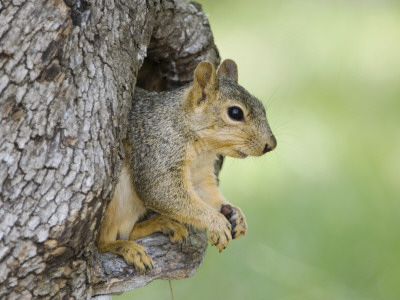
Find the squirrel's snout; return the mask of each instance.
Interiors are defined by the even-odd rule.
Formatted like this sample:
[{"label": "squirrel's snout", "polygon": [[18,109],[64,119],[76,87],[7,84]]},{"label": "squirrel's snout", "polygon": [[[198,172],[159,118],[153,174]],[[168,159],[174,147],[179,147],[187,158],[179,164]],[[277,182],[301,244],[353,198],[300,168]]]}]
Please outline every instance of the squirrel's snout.
[{"label": "squirrel's snout", "polygon": [[264,154],[271,151],[275,149],[277,145],[277,141],[275,137],[273,136],[275,135],[271,135],[270,138],[271,139],[267,142],[263,151],[263,155]]}]

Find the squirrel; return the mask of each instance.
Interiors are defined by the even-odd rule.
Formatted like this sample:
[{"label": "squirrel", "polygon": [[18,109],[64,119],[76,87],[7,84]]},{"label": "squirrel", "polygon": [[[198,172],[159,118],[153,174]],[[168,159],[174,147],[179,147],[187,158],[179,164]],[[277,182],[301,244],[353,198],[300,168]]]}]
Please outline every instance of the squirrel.
[{"label": "squirrel", "polygon": [[[144,247],[133,241],[155,232],[162,232],[169,235],[171,242],[183,242],[189,233],[183,223],[208,230],[210,244],[216,246],[220,252],[225,249],[229,242],[246,234],[247,224],[243,213],[240,208],[230,204],[223,196],[218,187],[218,180],[214,170],[214,164],[220,155],[241,158],[249,156],[260,156],[274,149],[277,143],[268,123],[265,109],[262,103],[237,83],[238,77],[237,65],[233,60],[227,59],[222,63],[217,72],[213,64],[207,61],[200,62],[194,72],[194,81],[173,91],[157,93],[135,88],[129,119],[128,135],[124,145],[126,153],[120,177],[115,189],[114,195],[105,213],[97,242],[99,252],[109,252],[123,256],[126,262],[142,272],[155,266]],[[158,213],[156,217],[142,222],[138,222],[149,208]]]}]

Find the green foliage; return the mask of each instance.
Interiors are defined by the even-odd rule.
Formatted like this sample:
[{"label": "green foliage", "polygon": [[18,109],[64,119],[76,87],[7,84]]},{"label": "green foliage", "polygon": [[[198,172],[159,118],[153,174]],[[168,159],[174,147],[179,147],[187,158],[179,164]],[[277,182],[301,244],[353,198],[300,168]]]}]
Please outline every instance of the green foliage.
[{"label": "green foliage", "polygon": [[[221,255],[214,247],[209,247],[204,263],[193,278],[173,283],[175,299],[400,299],[400,187],[400,5],[394,1],[260,1],[200,1],[208,14],[222,58],[235,59],[239,67],[239,82],[266,104],[269,120],[278,140],[278,149],[264,157],[239,160],[227,159],[222,172],[222,190],[227,199],[241,207],[247,217],[249,228],[247,237],[232,242]],[[159,281],[114,299],[170,299],[168,282]]]}]

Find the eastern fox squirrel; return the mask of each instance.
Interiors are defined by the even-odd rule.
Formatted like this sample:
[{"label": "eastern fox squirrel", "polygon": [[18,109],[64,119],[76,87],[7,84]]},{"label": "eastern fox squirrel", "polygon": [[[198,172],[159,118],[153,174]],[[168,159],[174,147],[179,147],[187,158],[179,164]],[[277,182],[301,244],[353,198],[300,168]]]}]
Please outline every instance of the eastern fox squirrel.
[{"label": "eastern fox squirrel", "polygon": [[[109,252],[122,255],[127,263],[132,264],[140,271],[153,268],[153,262],[142,246],[133,241],[158,231],[168,234],[172,242],[183,241],[188,233],[184,223],[208,230],[210,243],[222,251],[232,238],[236,239],[246,234],[247,226],[244,215],[240,208],[229,204],[219,191],[214,166],[218,154],[244,159],[247,155],[260,156],[276,147],[276,140],[270,129],[263,104],[237,83],[238,76],[236,63],[232,60],[224,60],[217,73],[212,63],[203,60],[195,69],[193,82],[174,91],[157,93],[136,88],[129,117],[128,137],[125,146],[126,156],[114,196],[107,209],[101,227],[97,245],[100,252]],[[152,219],[136,223],[145,213],[148,208],[160,214]]]}]

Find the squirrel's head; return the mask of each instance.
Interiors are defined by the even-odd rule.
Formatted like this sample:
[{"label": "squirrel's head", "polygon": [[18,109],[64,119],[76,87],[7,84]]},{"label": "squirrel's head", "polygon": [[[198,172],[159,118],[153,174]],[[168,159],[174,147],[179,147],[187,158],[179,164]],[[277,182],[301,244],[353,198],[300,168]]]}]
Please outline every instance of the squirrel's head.
[{"label": "squirrel's head", "polygon": [[224,60],[217,73],[212,63],[204,61],[199,64],[194,72],[194,81],[187,94],[185,100],[186,109],[191,130],[199,137],[199,141],[201,146],[225,155],[240,158],[244,158],[248,156],[259,156],[275,149],[277,143],[268,123],[264,106],[260,101],[251,95],[241,86],[237,83],[238,77],[237,64],[232,60]]}]

